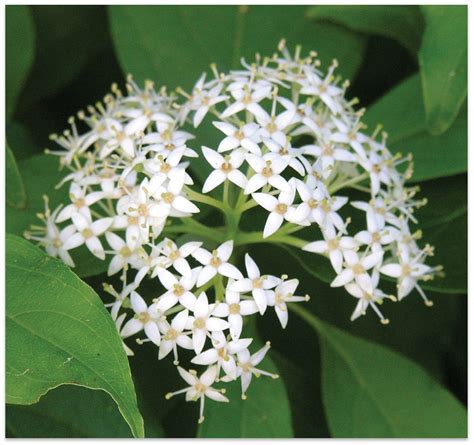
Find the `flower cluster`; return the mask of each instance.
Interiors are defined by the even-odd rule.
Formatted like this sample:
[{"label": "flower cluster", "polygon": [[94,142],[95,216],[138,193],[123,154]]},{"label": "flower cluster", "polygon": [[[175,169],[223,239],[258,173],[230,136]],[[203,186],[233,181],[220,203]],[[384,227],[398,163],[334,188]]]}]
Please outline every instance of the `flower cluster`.
[{"label": "flower cluster", "polygon": [[[206,83],[204,76],[197,82],[191,95],[184,94],[188,100],[184,109],[191,115],[195,126],[199,125],[208,111],[218,118],[211,123],[224,136],[216,148],[202,147],[204,157],[214,169],[204,184],[203,192],[207,193],[228,179],[241,188],[244,194],[253,197],[241,209],[246,210],[257,204],[269,213],[263,231],[263,238],[274,236],[286,221],[291,227],[280,232],[286,235],[316,225],[319,230],[306,230],[310,237],[319,239],[301,246],[303,250],[327,256],[336,274],[331,287],[344,286],[348,293],[359,300],[351,319],[359,318],[370,305],[384,323],[388,322],[376,305],[384,299],[401,300],[415,288],[427,305],[431,304],[418,282],[432,279],[442,268],[424,265],[425,258],[434,254],[432,246],[419,247],[420,230],[412,233],[409,225],[416,222],[413,212],[427,201],[414,199],[417,189],[406,185],[412,174],[411,156],[392,155],[386,145],[387,135],[378,128],[370,136],[361,131],[365,128],[361,120],[364,110],[354,110],[357,100],[348,101],[345,97],[348,81],[341,83],[334,73],[338,62],[333,62],[325,74],[318,69],[320,63],[315,52],[301,58],[299,47],[292,56],[282,40],[279,47],[281,53],[249,64],[242,60],[243,69],[226,74],[215,73],[215,78]],[[348,204],[365,214],[366,225],[350,232],[351,217],[344,220],[342,213]],[[380,274],[397,279],[396,296],[384,292],[379,286]],[[343,188],[366,192],[367,200],[353,200],[339,193]]]},{"label": "flower cluster", "polygon": [[[176,369],[189,386],[166,397],[186,392],[186,400],[200,400],[200,422],[203,418],[205,398],[228,402],[223,390],[213,388],[214,383],[240,380],[244,399],[253,374],[278,377],[258,368],[271,344],[251,353],[253,338],[243,336],[247,317],[273,309],[284,329],[289,321],[287,304],[309,300],[308,296],[295,295],[299,280],[263,274],[249,254],[245,254],[245,274],[236,267],[234,247],[265,241],[277,242],[328,257],[336,275],[330,286],[343,287],[359,301],[351,319],[361,316],[370,305],[383,323],[388,322],[377,306],[385,299],[401,300],[414,289],[430,304],[418,282],[432,279],[441,269],[423,264],[433,253],[432,246],[418,247],[419,231],[411,232],[414,209],[425,203],[415,198],[416,189],[407,185],[412,169],[410,156],[392,155],[386,146],[386,135],[377,130],[370,136],[363,132],[363,110],[355,110],[356,101],[344,98],[348,84],[335,76],[336,61],[324,75],[314,52],[303,58],[299,47],[292,56],[282,41],[279,54],[248,64],[242,60],[242,70],[221,73],[212,65],[213,79],[201,76],[190,93],[177,89],[183,99],[147,81],[143,90],[129,76],[126,95],[114,84],[103,102],[78,113],[64,134],[50,136],[62,149],[52,151],[67,172],[60,186],[68,187],[69,201],[50,211],[47,197],[45,213],[40,215],[44,226],[35,226],[24,235],[44,246],[48,253],[75,267],[74,249],[84,246],[96,257],[107,262],[107,275],[118,278],[120,289],[106,283],[103,289],[115,299],[107,305],[123,340],[140,334],[137,343],[151,342],[157,346],[159,360],[173,353],[175,365],[180,364],[178,347],[194,354],[191,363],[207,367],[199,377],[195,370]],[[241,232],[239,222],[245,212],[261,208],[268,213],[262,233]],[[221,141],[215,146],[194,147],[193,140],[200,124],[210,119]],[[202,205],[223,213],[226,224],[222,227],[210,227],[199,220]],[[198,191],[193,160],[201,154],[209,165],[209,172]],[[365,226],[352,229],[351,218],[344,214],[352,208],[364,214]],[[380,276],[397,279],[397,297],[382,290]],[[150,302],[141,289],[144,281],[151,283],[155,294]],[[342,190],[355,191],[366,200],[343,195]],[[134,354],[129,344],[123,344],[129,356]]]}]

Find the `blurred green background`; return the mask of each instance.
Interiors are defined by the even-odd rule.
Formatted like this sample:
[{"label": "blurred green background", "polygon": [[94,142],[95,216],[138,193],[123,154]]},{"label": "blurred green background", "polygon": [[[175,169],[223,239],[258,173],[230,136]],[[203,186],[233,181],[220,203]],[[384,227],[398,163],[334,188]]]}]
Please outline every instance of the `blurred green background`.
[{"label": "blurred green background", "polygon": [[[314,296],[308,306],[317,316],[351,333],[388,347],[413,360],[466,406],[467,402],[467,43],[467,7],[368,6],[210,6],[202,7],[6,6],[7,141],[23,179],[26,192],[24,206],[8,205],[8,199],[19,189],[7,185],[7,232],[20,235],[42,207],[41,195],[50,190],[59,177],[41,153],[50,143],[47,135],[66,129],[68,117],[103,98],[113,81],[122,86],[129,71],[140,82],[149,77],[159,86],[191,88],[198,76],[214,61],[221,70],[237,67],[241,56],[251,59],[255,53],[273,54],[280,38],[285,37],[290,48],[302,43],[303,51],[318,50],[324,70],[335,57],[339,62],[339,73],[352,81],[347,96],[359,98],[371,131],[380,122],[389,133],[388,146],[395,151],[414,152],[415,172],[413,182],[430,201],[418,214],[426,240],[437,247],[436,263],[444,264],[447,277],[426,286],[435,306],[428,310],[415,294],[398,304],[384,306],[384,314],[392,321],[388,327],[381,326],[372,313],[352,324],[349,320],[354,302],[339,290],[330,289],[311,258],[294,251],[283,251],[273,247],[253,248],[251,254],[274,274],[285,273],[300,279],[302,289]],[[292,314],[288,328],[282,331],[273,317],[263,317],[256,326],[263,339],[272,339],[272,357],[284,381],[291,412],[292,434],[296,437],[346,436],[346,430],[328,421],[322,398],[319,345],[314,331]],[[29,406],[7,405],[6,423],[7,437],[129,437],[130,431],[106,393],[66,385],[46,394],[38,404]],[[225,434],[200,429],[195,425],[196,406],[181,400],[164,401],[163,393],[179,384],[171,362],[158,362],[152,346],[144,345],[130,361],[140,407],[148,437],[189,437]],[[77,272],[100,293],[104,276]],[[355,437],[371,433],[353,431]]]}]

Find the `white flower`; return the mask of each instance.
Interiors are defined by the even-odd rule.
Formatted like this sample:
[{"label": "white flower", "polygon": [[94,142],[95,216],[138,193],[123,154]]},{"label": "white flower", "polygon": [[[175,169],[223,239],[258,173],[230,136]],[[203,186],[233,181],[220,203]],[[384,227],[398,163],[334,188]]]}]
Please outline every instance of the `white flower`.
[{"label": "white flower", "polygon": [[191,363],[202,365],[209,365],[217,363],[217,378],[219,378],[221,368],[223,369],[226,375],[232,379],[237,379],[237,369],[235,360],[233,355],[247,348],[251,343],[253,339],[250,338],[227,341],[224,334],[220,331],[213,333],[211,338],[213,347],[195,356],[191,361]]},{"label": "white flower", "polygon": [[369,138],[364,134],[358,131],[361,126],[360,122],[354,125],[344,122],[340,119],[332,118],[333,122],[336,124],[338,131],[332,134],[331,140],[336,142],[349,144],[359,156],[363,159],[367,157],[367,154],[363,144],[367,142]]},{"label": "white flower", "polygon": [[239,169],[245,159],[245,156],[243,152],[239,150],[234,150],[230,155],[225,157],[213,150],[207,147],[203,146],[202,149],[205,158],[214,169],[205,181],[202,192],[207,193],[221,184],[227,179],[243,189],[247,183],[247,178]]},{"label": "white flower", "polygon": [[195,213],[199,213],[199,208],[185,197],[182,192],[185,180],[185,171],[181,169],[175,169],[166,187],[161,185],[153,195],[157,199],[159,199],[160,205],[168,215],[175,216],[184,216]]},{"label": "white flower", "polygon": [[391,210],[386,204],[383,198],[377,197],[372,199],[368,202],[358,201],[351,202],[351,205],[356,208],[366,212],[366,218],[368,230],[371,232],[375,232],[377,230],[382,230],[385,226],[386,222],[398,227],[400,224],[400,220]]},{"label": "white flower", "polygon": [[[167,208],[154,198],[154,194],[159,190],[163,181],[162,177],[155,176],[150,180],[146,177],[141,183],[135,194],[126,196],[119,201],[117,206],[127,215],[138,220],[138,226],[141,228],[146,239],[148,235],[150,226],[157,225],[168,215]],[[135,234],[138,240],[141,234]]]},{"label": "white flower", "polygon": [[213,314],[220,315],[217,311],[218,306],[210,305],[206,294],[202,291],[195,304],[193,315],[188,318],[187,327],[188,329],[192,329],[192,338],[194,350],[198,355],[201,352],[204,346],[208,333],[212,332],[221,331],[229,328],[228,322],[214,316]]},{"label": "white flower", "polygon": [[394,278],[398,278],[398,282],[397,286],[398,290],[398,299],[400,300],[407,296],[414,288],[420,293],[427,306],[432,306],[432,301],[428,300],[423,290],[418,284],[418,280],[428,280],[436,269],[422,263],[426,255],[430,252],[429,248],[424,248],[418,255],[411,257],[408,252],[401,250],[399,254],[400,263],[391,263],[383,265],[380,269],[380,273]]},{"label": "white flower", "polygon": [[115,215],[110,229],[116,230],[120,230],[125,229],[125,237],[126,243],[129,249],[133,251],[138,248],[143,244],[147,242],[149,229],[148,227],[143,228],[140,224],[139,218],[137,217],[126,215]]},{"label": "white flower", "polygon": [[[270,377],[274,379],[280,377],[276,374],[270,373],[259,368],[256,367],[264,358],[270,347],[270,342],[267,342],[262,348],[255,353],[251,355],[247,348],[237,353],[238,360],[237,365],[237,376],[241,378],[242,399],[247,399],[246,393],[252,379],[252,375],[259,377],[262,375]],[[225,382],[232,380],[228,377],[223,377],[221,380]]]},{"label": "white flower", "polygon": [[136,289],[135,283],[131,283],[127,285],[124,280],[122,283],[122,290],[120,293],[116,291],[112,285],[104,283],[103,287],[104,291],[108,293],[114,297],[116,301],[112,303],[106,304],[105,303],[105,307],[111,307],[111,315],[113,320],[117,320],[118,312],[128,298],[131,292]]},{"label": "white flower", "polygon": [[100,151],[100,158],[103,159],[119,148],[121,148],[126,155],[130,158],[133,158],[135,154],[135,141],[134,136],[136,132],[135,126],[129,124],[124,127],[116,120],[111,126],[111,130],[114,135],[111,139],[108,139],[107,143],[103,145],[102,149]]},{"label": "white flower", "polygon": [[188,319],[189,314],[188,310],[183,310],[174,317],[170,324],[164,319],[158,320],[158,326],[162,335],[158,358],[160,360],[167,356],[172,350],[174,355],[174,364],[178,365],[178,356],[177,345],[184,349],[193,350],[193,344],[191,339],[186,332],[184,332]]},{"label": "white flower", "polygon": [[373,289],[373,293],[369,293],[362,289],[359,285],[354,282],[345,285],[345,289],[353,296],[359,300],[351,316],[351,321],[353,321],[362,315],[365,315],[367,308],[370,306],[378,316],[382,324],[388,324],[389,320],[384,317],[378,308],[376,304],[381,304],[383,299],[387,298],[393,301],[397,301],[395,297],[384,293],[384,292],[377,288],[379,279],[379,274],[374,272],[371,277]]},{"label": "white flower", "polygon": [[[232,292],[246,293],[251,292],[260,313],[263,315],[267,306],[267,290],[271,289],[278,285],[281,281],[279,278],[271,275],[267,275],[261,276],[260,271],[255,261],[251,258],[249,254],[245,254],[245,262],[248,278],[244,278],[233,283],[228,286],[228,290]],[[236,311],[237,308],[233,307],[232,310]],[[234,296],[230,296],[231,300]],[[229,313],[231,309],[229,305]],[[241,308],[239,306],[239,313]]]},{"label": "white flower", "polygon": [[87,193],[87,187],[81,187],[72,183],[69,195],[71,202],[60,211],[55,220],[58,223],[71,219],[72,215],[79,213],[91,220],[90,206],[103,198],[105,193],[101,192],[95,192]]},{"label": "white flower", "polygon": [[200,400],[200,414],[198,422],[201,423],[204,421],[204,412],[205,396],[215,401],[222,402],[230,402],[223,394],[224,390],[217,390],[211,387],[217,377],[217,366],[211,366],[199,377],[197,377],[196,372],[191,371],[189,372],[178,366],[178,372],[185,381],[190,386],[178,391],[166,394],[166,399],[169,399],[174,396],[182,393],[186,393],[186,401],[195,401]]},{"label": "white flower", "polygon": [[64,242],[63,247],[64,250],[70,250],[80,246],[85,243],[90,252],[100,259],[105,260],[105,253],[101,242],[98,237],[108,230],[114,220],[111,218],[103,218],[93,222],[85,218],[82,214],[77,213],[72,216],[73,224],[76,230],[76,232],[70,235],[70,237]]},{"label": "white flower", "polygon": [[226,118],[235,114],[241,111],[246,110],[253,114],[257,119],[265,116],[265,111],[258,103],[265,98],[269,98],[271,91],[271,86],[265,85],[259,86],[254,84],[251,88],[255,88],[252,92],[247,85],[243,85],[242,88],[234,89],[230,91],[235,101],[224,110],[221,115],[221,118]]},{"label": "white flower", "polygon": [[190,276],[192,273],[191,268],[186,258],[196,251],[202,244],[202,242],[189,242],[182,245],[178,248],[176,244],[170,239],[165,239],[162,244],[160,251],[167,259],[167,267],[173,266],[175,270],[179,273],[184,276]]},{"label": "white flower", "polygon": [[76,267],[69,253],[63,247],[65,242],[76,230],[73,224],[61,230],[56,224],[55,221],[59,212],[61,207],[56,208],[51,214],[48,204],[48,199],[45,195],[45,213],[42,215],[38,215],[45,225],[45,227],[39,227],[34,230],[29,230],[24,233],[25,238],[39,242],[45,249],[48,254],[53,257],[59,257],[63,262],[71,267]]},{"label": "white flower", "polygon": [[242,331],[243,321],[243,316],[251,315],[259,311],[255,301],[251,300],[241,300],[240,292],[235,292],[230,289],[235,280],[230,279],[225,293],[225,299],[228,309],[228,315],[227,315],[229,326],[230,324],[229,330],[232,338],[235,339],[239,338]]},{"label": "white flower", "polygon": [[363,255],[361,258],[355,251],[346,250],[344,253],[345,264],[343,269],[331,283],[331,287],[336,287],[343,286],[354,280],[365,291],[369,293],[373,293],[373,284],[368,271],[381,262],[383,258],[383,251],[378,251],[368,255]]},{"label": "white flower", "polygon": [[283,329],[286,328],[288,321],[288,311],[286,303],[295,302],[309,301],[310,297],[308,295],[302,296],[295,296],[294,293],[299,283],[298,279],[292,279],[287,281],[282,281],[274,290],[267,293],[269,306],[274,306],[275,311]]},{"label": "white flower", "polygon": [[[143,165],[143,170],[151,176],[157,175],[162,176],[166,179],[171,179],[176,169],[185,169],[186,164],[180,162],[185,152],[185,148],[182,147],[174,149],[166,158],[163,154],[158,153],[149,158],[149,151],[145,153],[143,158],[139,164]],[[192,180],[186,176],[185,183],[193,184]],[[124,170],[121,177],[125,177],[126,170]]]},{"label": "white flower", "polygon": [[245,124],[239,129],[227,122],[213,122],[213,125],[225,134],[227,136],[219,143],[218,152],[224,152],[242,147],[249,152],[260,156],[261,151],[258,145],[259,139],[258,131],[260,127],[254,123]]},{"label": "white flower", "polygon": [[157,125],[169,125],[169,120],[174,121],[171,117],[163,113],[160,113],[158,109],[153,109],[146,105],[138,108],[124,110],[123,113],[127,118],[132,118],[125,128],[123,132],[126,135],[134,135],[139,134],[145,130],[153,120]]},{"label": "white flower", "polygon": [[184,151],[183,156],[190,157],[198,157],[197,153],[186,145],[187,140],[194,138],[192,134],[182,131],[177,131],[173,130],[173,124],[167,124],[163,129],[156,132],[149,133],[145,135],[142,141],[143,144],[151,144],[146,146],[147,150],[154,151],[166,158],[172,154],[175,150]]},{"label": "white flower", "polygon": [[292,147],[290,141],[290,137],[282,137],[281,139],[275,136],[275,140],[267,138],[263,138],[263,141],[270,151],[271,152],[280,155],[287,162],[288,166],[294,169],[298,173],[302,176],[306,175],[305,174],[305,164],[308,168],[310,165],[308,161],[301,153],[301,149]]},{"label": "white flower", "polygon": [[179,280],[165,268],[158,267],[155,272],[163,286],[167,289],[167,292],[159,297],[157,301],[159,307],[163,312],[175,306],[178,302],[186,308],[190,310],[194,310],[196,302],[196,297],[190,291],[194,286],[201,269],[200,267],[193,269],[190,275],[181,277]]},{"label": "white flower", "polygon": [[[341,208],[348,202],[348,197],[334,196],[329,198],[327,197],[323,198],[317,206],[316,208],[312,209],[311,214],[314,219],[322,229],[325,229],[332,226],[336,228],[340,231],[344,231],[346,230],[344,221],[337,212]],[[317,197],[314,202],[317,202],[318,195],[320,193],[317,188],[315,194]]]},{"label": "white flower", "polygon": [[316,157],[320,157],[323,170],[325,177],[329,176],[336,161],[347,162],[356,162],[356,158],[354,154],[343,148],[340,148],[330,141],[324,141],[319,145],[312,144],[302,147],[303,152],[308,155],[311,155]]},{"label": "white flower", "polygon": [[369,173],[370,177],[370,183],[372,196],[376,196],[380,189],[380,184],[391,185],[394,175],[393,170],[390,169],[387,164],[387,160],[384,159],[374,151],[370,151],[367,158],[360,158],[360,165]]},{"label": "white flower", "polygon": [[254,171],[255,173],[249,180],[245,189],[245,194],[250,194],[260,189],[265,185],[269,184],[279,190],[289,192],[292,190],[288,182],[279,174],[287,167],[288,163],[287,160],[274,153],[268,153],[261,157],[251,154],[246,155],[247,161]]},{"label": "white flower", "polygon": [[196,111],[193,118],[193,123],[194,127],[199,126],[211,107],[229,98],[225,95],[219,95],[222,89],[222,85],[218,84],[209,90],[203,88],[206,75],[204,73],[195,85],[193,89],[192,97],[190,99],[190,107]]},{"label": "white flower", "polygon": [[75,124],[74,118],[70,118],[68,122],[71,126],[72,133],[70,130],[65,130],[61,137],[54,134],[49,137],[65,150],[52,151],[48,149],[47,153],[59,156],[61,156],[61,164],[70,165],[75,157],[83,153],[93,144],[96,138],[94,132],[88,132],[82,135],[78,135],[77,128]]},{"label": "white flower", "polygon": [[358,232],[354,237],[357,242],[361,244],[370,246],[373,251],[383,250],[382,246],[390,244],[394,242],[398,238],[399,232],[396,228],[388,226],[380,230],[372,230],[374,231],[365,230]]},{"label": "white flower", "polygon": [[285,219],[290,222],[296,223],[301,222],[296,220],[292,217],[296,208],[292,206],[295,195],[294,188],[289,192],[281,192],[278,196],[278,198],[266,193],[253,193],[252,196],[259,205],[266,209],[270,213],[266,221],[263,233],[263,238],[269,237],[279,229]]},{"label": "white flower", "polygon": [[282,103],[288,108],[276,116],[273,112],[271,116],[267,113],[259,118],[258,121],[261,127],[259,133],[261,138],[269,138],[274,140],[277,142],[286,137],[285,129],[292,123],[296,113],[296,108],[292,102],[282,97],[278,97],[277,100]]},{"label": "white flower", "polygon": [[315,253],[328,255],[334,269],[338,274],[342,271],[343,257],[344,252],[350,250],[356,250],[358,246],[354,238],[347,236],[342,236],[340,231],[337,235],[334,227],[330,226],[323,231],[324,240],[317,241],[309,243],[303,246],[302,250]]},{"label": "white flower", "polygon": [[203,285],[213,278],[217,273],[230,278],[238,279],[242,278],[241,272],[234,266],[228,262],[228,261],[231,256],[233,248],[233,241],[230,240],[225,242],[215,249],[212,253],[202,248],[198,249],[192,253],[192,256],[204,266],[200,273],[199,277],[196,284],[199,287]]},{"label": "white flower", "polygon": [[124,325],[120,333],[122,337],[128,337],[134,335],[143,329],[148,339],[157,345],[160,346],[161,336],[158,327],[157,322],[162,318],[163,314],[158,308],[156,304],[153,304],[148,307],[146,303],[143,299],[137,292],[133,291],[130,296],[132,309],[133,309],[136,315]]},{"label": "white flower", "polygon": [[126,267],[129,264],[137,263],[138,257],[137,253],[129,248],[124,240],[114,233],[110,232],[106,232],[105,235],[108,243],[113,250],[114,255],[110,261],[107,273],[110,276],[115,274]]},{"label": "white flower", "polygon": [[[126,313],[122,314],[116,318],[115,322],[116,328],[119,333],[119,335],[123,338],[121,334],[120,334],[122,327],[124,321],[126,317]],[[134,356],[134,352],[127,346],[123,340],[122,340],[122,344],[123,348],[126,353],[127,356]]]},{"label": "white flower", "polygon": [[330,109],[333,113],[337,114],[341,112],[342,108],[337,99],[342,95],[343,91],[330,83],[333,71],[336,65],[334,63],[328,71],[327,77],[323,80],[312,70],[306,66],[303,68],[306,76],[305,80],[301,82],[302,87],[299,93],[304,94],[318,96]]}]

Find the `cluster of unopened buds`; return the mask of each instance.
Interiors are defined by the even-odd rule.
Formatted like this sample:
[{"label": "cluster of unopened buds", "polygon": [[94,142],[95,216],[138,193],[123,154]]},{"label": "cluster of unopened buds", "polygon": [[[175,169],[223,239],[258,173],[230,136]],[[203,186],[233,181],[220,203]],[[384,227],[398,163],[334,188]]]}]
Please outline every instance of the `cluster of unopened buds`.
[{"label": "cluster of unopened buds", "polygon": [[[314,51],[302,58],[299,46],[292,56],[282,41],[277,54],[267,58],[257,57],[251,65],[242,60],[242,70],[220,73],[214,65],[210,81],[203,74],[189,94],[180,89],[170,95],[164,87],[157,92],[150,80],[142,90],[129,76],[125,96],[115,84],[103,102],[77,115],[84,132],[79,132],[75,118],[70,118],[71,129],[51,137],[62,149],[48,152],[57,155],[67,174],[59,186],[69,187],[70,200],[50,212],[47,200],[42,227],[34,227],[25,236],[42,244],[48,253],[75,267],[70,252],[84,244],[95,257],[108,261],[108,276],[118,276],[121,289],[105,283],[104,288],[115,300],[107,305],[123,340],[144,333],[137,343],[152,342],[159,348],[159,360],[172,353],[178,366],[178,348],[193,351],[191,363],[207,367],[202,374],[176,367],[189,386],[166,397],[186,392],[186,400],[201,401],[199,421],[203,421],[205,397],[222,402],[229,400],[213,384],[240,379],[244,399],[253,375],[277,376],[258,368],[270,346],[269,342],[251,354],[253,339],[243,336],[248,317],[274,310],[283,328],[288,324],[288,304],[309,300],[307,295],[295,295],[299,280],[263,274],[248,252],[244,255],[245,272],[235,266],[241,246],[268,241],[327,256],[335,272],[331,287],[343,287],[358,301],[351,318],[355,319],[373,309],[383,324],[388,322],[378,307],[386,299],[401,300],[416,289],[427,305],[431,305],[419,283],[433,278],[442,268],[425,265],[425,259],[433,254],[432,246],[418,247],[421,231],[412,232],[413,210],[426,202],[414,198],[416,189],[405,185],[413,170],[410,156],[392,155],[386,146],[386,136],[378,127],[371,136],[363,133],[362,110],[354,110],[357,101],[344,98],[348,83],[335,76],[335,60],[324,74]],[[216,146],[193,147],[193,126],[198,133],[202,123],[210,120],[221,140]],[[242,232],[239,225],[243,213],[261,208],[268,214],[262,232]],[[213,227],[197,218],[201,209],[216,209],[224,215],[225,226]],[[341,216],[351,206],[365,215],[365,228],[350,233],[352,219]],[[383,291],[379,282],[382,275],[397,280],[395,295]],[[141,295],[141,284],[151,280],[155,297],[149,301]],[[343,189],[356,190],[367,199],[350,200],[341,193]],[[201,186],[195,173],[207,171]],[[129,355],[134,355],[129,345],[123,345]],[[307,238],[294,236],[298,231]]]}]

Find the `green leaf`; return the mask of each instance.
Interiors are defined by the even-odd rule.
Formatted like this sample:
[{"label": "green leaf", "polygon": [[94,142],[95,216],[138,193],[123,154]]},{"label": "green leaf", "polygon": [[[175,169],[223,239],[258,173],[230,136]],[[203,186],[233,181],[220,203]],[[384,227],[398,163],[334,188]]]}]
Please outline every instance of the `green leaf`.
[{"label": "green leaf", "polygon": [[414,75],[393,89],[374,104],[370,106],[364,117],[364,121],[371,130],[380,123],[389,134],[388,147],[394,152],[398,151],[404,154],[413,153],[415,167],[413,181],[419,181],[462,173],[467,170],[467,110],[461,112],[450,129],[440,136],[432,136],[426,129],[425,117],[422,98],[420,76]]},{"label": "green leaf", "polygon": [[467,6],[425,5],[421,6],[426,22],[426,27],[421,48],[419,54],[419,61],[428,129],[434,135],[443,133],[453,124],[467,95]]},{"label": "green leaf", "polygon": [[292,309],[312,326],[319,335],[321,347],[323,399],[331,433],[335,437],[463,437],[467,436],[467,412],[458,400],[415,363],[399,354],[379,345],[348,334],[343,331],[320,320],[300,306],[295,305]]},{"label": "green leaf", "polygon": [[[271,355],[278,368],[285,383],[290,403],[295,437],[310,438],[329,437],[329,433],[326,426],[322,404],[320,400],[319,381],[316,377],[316,372],[314,368],[314,362],[306,368],[299,366],[285,355],[272,350]],[[314,336],[312,336],[310,341],[314,340]],[[278,347],[275,343],[273,342],[274,347]]]},{"label": "green leaf", "polygon": [[6,405],[6,427],[17,437],[30,438],[131,438],[130,430],[125,422],[118,412],[115,405],[109,396],[104,391],[94,391],[82,387],[67,385],[52,390],[42,397],[38,403],[29,406],[11,405]]},{"label": "green leaf", "polygon": [[374,34],[394,39],[409,50],[412,55],[416,57],[421,41],[422,33],[424,24],[423,17],[418,6],[386,5],[320,5],[311,7],[308,11],[307,15],[311,18],[318,21],[329,21],[346,27],[354,31],[370,34]]},{"label": "green leaf", "polygon": [[9,121],[6,126],[7,141],[12,141],[12,150],[15,156],[15,159],[19,162],[29,157],[42,152],[42,148],[36,144],[28,127],[15,121]]},{"label": "green leaf", "polygon": [[[345,77],[353,77],[362,61],[365,38],[343,28],[330,24],[314,24],[305,18],[305,6],[213,6],[109,6],[111,30],[118,56],[124,71],[132,73],[139,82],[148,78],[172,88],[180,85],[185,88],[191,88],[203,71],[207,71],[210,64],[215,62],[222,71],[238,67],[242,56],[252,61],[257,51],[263,56],[274,54],[280,38],[285,37],[291,48],[302,43],[304,51],[318,50],[324,68],[334,57],[340,60],[340,72]],[[137,38],[130,39],[131,34]]]},{"label": "green leaf", "polygon": [[[198,437],[205,438],[288,438],[293,436],[291,413],[284,382],[281,377],[274,379],[262,375],[258,380],[254,375],[247,394],[247,400],[242,400],[240,380],[225,384],[226,394],[230,401],[229,403],[220,403],[207,400],[205,407],[205,420],[198,429]],[[263,346],[259,339],[254,324],[244,326],[243,336],[255,338],[252,344],[252,352]],[[262,369],[278,375],[278,369],[268,354],[260,365]]]},{"label": "green leaf", "polygon": [[83,5],[35,5],[31,8],[36,30],[36,39],[37,55],[26,87],[24,99],[27,104],[52,95],[60,90],[77,77],[83,68],[92,60],[107,49],[109,38],[105,10],[99,6]]},{"label": "green leaf", "polygon": [[459,294],[467,293],[467,175],[458,175],[420,184],[421,191],[419,193],[420,197],[428,197],[428,204],[417,211],[415,215],[423,232],[422,242],[429,243],[435,247],[435,255],[429,263],[444,265],[445,278],[425,283],[423,287],[429,290]]},{"label": "green leaf", "polygon": [[431,282],[424,283],[423,288],[430,290],[441,292],[447,292],[457,294],[463,294],[467,293],[467,209],[466,212],[450,221],[438,226],[428,228],[423,232],[425,236],[423,240],[435,247],[435,255],[430,262],[443,265],[445,277]]},{"label": "green leaf", "polygon": [[18,97],[22,89],[25,80],[34,58],[34,35],[33,22],[29,8],[25,5],[7,5],[5,18],[6,26],[6,39],[5,43],[6,51],[6,113],[7,119],[13,115]]},{"label": "green leaf", "polygon": [[14,156],[7,141],[6,148],[6,160],[5,164],[6,172],[6,202],[11,207],[19,209],[25,209],[27,202],[27,197],[21,174],[20,173]]},{"label": "green leaf", "polygon": [[[64,204],[69,201],[67,184],[56,190],[55,186],[65,177],[65,171],[59,171],[59,163],[57,157],[50,155],[35,155],[18,163],[19,170],[21,171],[28,201],[26,207],[22,209],[8,208],[6,214],[6,232],[22,236],[24,231],[28,230],[31,224],[39,224],[37,214],[44,211],[44,204],[43,195],[48,195],[51,211],[60,204]],[[97,275],[107,270],[107,261],[102,261],[91,254],[84,246],[70,253],[76,265],[73,272],[82,277]]]},{"label": "green leaf", "polygon": [[424,182],[419,184],[420,190],[417,196],[428,199],[427,204],[416,211],[414,215],[418,221],[421,229],[426,233],[433,227],[450,222],[458,217],[467,213],[467,175],[457,175]]},{"label": "green leaf", "polygon": [[61,262],[48,256],[28,242],[12,235],[7,235],[6,246],[6,293],[7,297],[6,312],[6,402],[14,404],[34,404],[51,389],[64,384],[69,384],[104,390],[115,400],[120,411],[136,437],[143,437],[143,421],[139,412],[127,358],[113,321],[95,292],[78,278]]}]

